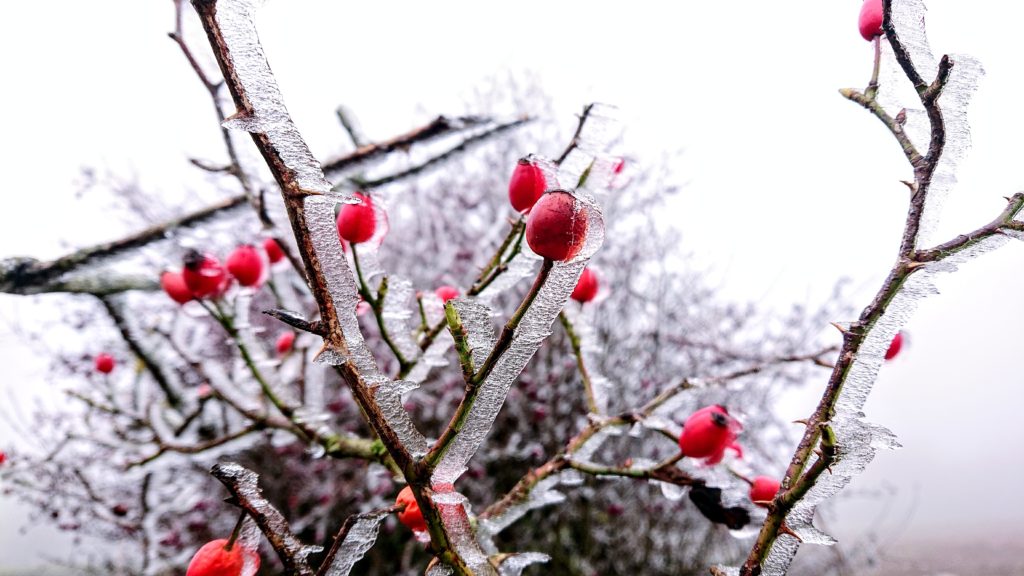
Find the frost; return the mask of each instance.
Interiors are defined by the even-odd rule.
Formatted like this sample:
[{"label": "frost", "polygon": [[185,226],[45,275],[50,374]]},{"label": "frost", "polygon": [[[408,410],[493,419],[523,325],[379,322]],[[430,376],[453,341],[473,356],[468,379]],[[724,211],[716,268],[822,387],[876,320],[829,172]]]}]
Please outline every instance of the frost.
[{"label": "frost", "polygon": [[376,540],[380,524],[389,514],[389,510],[381,510],[355,516],[353,522],[346,532],[344,539],[324,576],[348,576],[354,566],[372,546]]},{"label": "frost", "polygon": [[523,570],[530,565],[549,562],[550,557],[544,553],[529,552],[525,553],[514,554],[507,556],[500,566],[499,571],[500,576],[520,576]]}]

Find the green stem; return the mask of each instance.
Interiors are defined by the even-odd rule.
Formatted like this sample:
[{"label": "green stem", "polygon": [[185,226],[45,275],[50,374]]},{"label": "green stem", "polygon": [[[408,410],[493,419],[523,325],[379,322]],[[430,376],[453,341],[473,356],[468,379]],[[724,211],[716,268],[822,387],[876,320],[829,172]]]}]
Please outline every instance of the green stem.
[{"label": "green stem", "polygon": [[399,378],[404,377],[414,364],[407,360],[397,345],[393,340],[385,324],[383,313],[384,302],[387,294],[388,286],[388,276],[383,276],[376,297],[372,295],[362,273],[357,252],[356,244],[350,244],[353,257],[353,261],[359,282],[360,293],[371,307],[382,339],[392,352],[399,364]]},{"label": "green stem", "polygon": [[599,409],[594,392],[592,381],[588,370],[585,364],[582,352],[580,339],[567,315],[563,312],[559,312],[559,319],[565,330],[577,362],[577,365],[585,391],[588,408],[590,412],[595,414],[599,413]]}]

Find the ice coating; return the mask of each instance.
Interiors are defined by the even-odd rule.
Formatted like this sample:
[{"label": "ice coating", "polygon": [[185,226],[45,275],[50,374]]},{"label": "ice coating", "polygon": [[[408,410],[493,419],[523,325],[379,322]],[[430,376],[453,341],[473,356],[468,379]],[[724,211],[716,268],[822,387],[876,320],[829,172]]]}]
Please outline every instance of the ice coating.
[{"label": "ice coating", "polygon": [[470,349],[475,370],[479,370],[483,364],[489,352],[494,346],[497,338],[492,319],[494,315],[494,310],[488,306],[472,299],[459,298],[452,301],[452,305],[454,306],[467,333],[467,343]]},{"label": "ice coating", "polygon": [[520,553],[507,556],[500,566],[499,571],[500,576],[520,576],[523,570],[530,565],[549,562],[550,558],[547,554],[531,552]]},{"label": "ice coating", "polygon": [[[591,165],[595,158],[599,158],[606,150],[607,145],[615,139],[621,131],[618,108],[606,104],[596,103],[591,105],[587,118],[576,140],[576,146],[561,163],[558,170],[557,179],[561,186],[576,187],[580,177]],[[609,172],[604,179],[596,178],[591,191],[607,186],[610,181],[611,171],[609,166]]]},{"label": "ice coating", "polygon": [[382,315],[385,327],[391,339],[406,360],[413,360],[419,355],[420,351],[412,336],[409,320],[412,316],[413,289],[411,281],[395,276],[388,276],[388,287],[384,299]]},{"label": "ice coating", "polygon": [[265,133],[275,151],[288,168],[294,173],[298,184],[303,190],[321,193],[330,193],[331,186],[324,176],[318,161],[312,154],[291,119],[278,86],[259,41],[254,19],[255,10],[263,3],[256,0],[220,0],[217,5],[216,18],[228,49],[229,57],[238,81],[245,88],[245,95],[252,109],[250,113],[241,111],[224,122],[225,127],[253,132]]},{"label": "ice coating", "polygon": [[450,576],[455,572],[450,566],[440,563],[436,563],[431,565],[426,572],[426,576]]},{"label": "ice coating", "polygon": [[409,382],[422,383],[434,368],[447,366],[449,362],[447,358],[447,352],[452,346],[453,341],[449,338],[437,337],[431,343],[418,359],[415,366],[409,372],[406,377]]},{"label": "ice coating", "polygon": [[323,576],[348,576],[354,566],[372,546],[376,540],[380,524],[389,514],[389,510],[380,510],[355,516],[353,522],[346,532],[344,540]]},{"label": "ice coating", "polygon": [[603,350],[588,315],[574,306],[569,306],[563,312],[569,318],[574,330],[580,341],[580,348],[590,381],[592,393],[598,414],[608,413],[608,401],[611,389],[611,382],[599,371],[600,363],[599,356]]},{"label": "ice coating", "polygon": [[497,553],[497,548],[493,542],[493,538],[498,534],[527,514],[531,510],[563,502],[566,498],[564,494],[554,489],[562,483],[562,474],[554,474],[539,481],[529,492],[525,500],[507,507],[499,514],[479,520],[477,534],[478,540],[483,549],[490,553]]}]

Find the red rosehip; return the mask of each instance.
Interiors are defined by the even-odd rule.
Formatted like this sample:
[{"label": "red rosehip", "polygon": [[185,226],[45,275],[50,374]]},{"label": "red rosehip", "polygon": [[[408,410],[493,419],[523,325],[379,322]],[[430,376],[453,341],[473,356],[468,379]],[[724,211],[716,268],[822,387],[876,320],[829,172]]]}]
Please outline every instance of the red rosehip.
[{"label": "red rosehip", "polygon": [[882,24],[883,22],[883,9],[882,0],[865,0],[862,5],[859,17],[858,23],[860,34],[865,40],[870,41],[883,34]]},{"label": "red rosehip", "polygon": [[[193,557],[188,567],[186,576],[250,576],[256,573],[260,564],[259,556],[255,551],[243,548],[237,541],[230,550],[226,549],[228,539],[219,539],[210,542],[201,547]],[[248,570],[244,571],[248,559],[249,565]]]},{"label": "red rosehip", "polygon": [[357,191],[354,196],[359,200],[359,204],[343,204],[340,209],[336,220],[339,236],[343,239],[353,244],[364,242],[372,238],[376,229],[376,216],[371,198],[367,195]]},{"label": "red rosehip", "polygon": [[283,355],[291,350],[296,336],[293,331],[287,331],[280,334],[276,342],[276,350],[279,355]]},{"label": "red rosehip", "polygon": [[100,353],[95,357],[94,364],[97,371],[105,374],[109,374],[114,370],[115,364],[115,359],[110,354],[104,353]]},{"label": "red rosehip", "polygon": [[780,488],[780,482],[773,478],[766,476],[757,476],[754,480],[751,486],[749,494],[752,502],[758,506],[767,507],[768,503],[773,500]]},{"label": "red rosehip", "polygon": [[903,341],[903,332],[898,332],[894,337],[890,344],[890,345],[885,354],[885,360],[890,360],[896,357],[899,353],[902,347]]},{"label": "red rosehip", "polygon": [[531,209],[545,191],[546,185],[545,177],[541,169],[528,158],[523,158],[518,161],[510,180],[509,189],[509,195],[510,203],[517,212],[525,212]]},{"label": "red rosehip", "polygon": [[537,254],[547,259],[559,261],[571,260],[583,246],[587,232],[587,209],[569,192],[562,190],[554,190],[543,195],[534,206],[527,220],[525,235],[530,248]]},{"label": "red rosehip", "polygon": [[226,262],[226,267],[228,271],[238,282],[241,286],[251,287],[259,284],[263,274],[264,265],[261,256],[255,247],[249,244],[245,244],[238,247],[230,254]]},{"label": "red rosehip", "polygon": [[266,238],[263,242],[263,247],[268,257],[269,262],[273,264],[278,262],[285,258],[284,251],[274,238]]},{"label": "red rosehip", "polygon": [[192,250],[186,254],[184,261],[185,265],[182,274],[185,283],[195,298],[215,298],[224,294],[229,286],[230,279],[225,268],[215,257]]},{"label": "red rosehip", "polygon": [[695,458],[703,458],[708,465],[718,464],[724,456],[725,449],[735,445],[737,433],[742,430],[742,426],[735,419],[730,416],[725,408],[719,405],[713,405],[701,409],[693,413],[686,421],[679,439],[680,449],[684,456]]},{"label": "red rosehip", "polygon": [[620,158],[617,162],[613,169],[613,173],[617,175],[623,171],[625,167],[625,158]]},{"label": "red rosehip", "polygon": [[0,451],[0,465],[3,465],[5,462],[7,458],[6,454],[2,451]]},{"label": "red rosehip", "polygon": [[588,268],[585,268],[582,273],[575,288],[571,294],[571,298],[582,304],[592,301],[598,292],[599,284],[596,274]]},{"label": "red rosehip", "polygon": [[458,297],[460,294],[458,289],[452,286],[445,285],[436,289],[435,293],[443,302],[447,302],[452,299]]},{"label": "red rosehip", "polygon": [[160,281],[162,287],[165,293],[174,301],[179,304],[184,304],[194,299],[192,292],[186,284],[182,274],[177,272],[166,271],[161,274]]},{"label": "red rosehip", "polygon": [[398,514],[399,521],[404,525],[414,531],[421,532],[427,530],[427,525],[417,502],[413,494],[411,487],[407,486],[400,491],[396,501],[397,506],[405,506],[404,510],[400,511]]}]

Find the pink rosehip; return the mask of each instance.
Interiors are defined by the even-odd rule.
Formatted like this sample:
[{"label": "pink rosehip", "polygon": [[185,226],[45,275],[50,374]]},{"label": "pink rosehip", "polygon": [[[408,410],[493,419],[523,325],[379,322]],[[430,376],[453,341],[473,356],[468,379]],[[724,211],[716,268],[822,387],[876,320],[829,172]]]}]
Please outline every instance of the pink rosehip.
[{"label": "pink rosehip", "polygon": [[891,360],[897,356],[901,350],[903,343],[903,332],[898,332],[894,337],[890,344],[890,345],[885,354],[885,360]]},{"label": "pink rosehip", "polygon": [[372,200],[369,196],[361,192],[356,192],[354,196],[360,202],[356,204],[345,203],[341,206],[336,220],[339,236],[343,239],[353,244],[365,242],[374,236],[376,228],[376,217]]},{"label": "pink rosehip", "polygon": [[742,429],[742,425],[728,414],[727,410],[721,405],[712,405],[701,409],[693,413],[686,421],[679,439],[680,449],[684,456],[693,458],[704,459],[706,464],[713,465],[721,461],[727,448],[737,449],[735,443],[737,435]]},{"label": "pink rosehip", "polygon": [[865,0],[862,5],[859,17],[858,23],[860,34],[865,40],[870,41],[883,34],[882,24],[883,22],[883,9],[882,0]]},{"label": "pink rosehip", "polygon": [[260,254],[255,247],[249,244],[245,244],[238,247],[230,254],[226,262],[226,267],[228,271],[238,282],[241,286],[250,287],[255,286],[259,284],[263,276],[264,264]]},{"label": "pink rosehip", "polygon": [[184,304],[194,299],[192,292],[186,284],[184,279],[182,273],[169,271],[166,271],[161,274],[160,280],[161,286],[165,293],[174,301],[179,304]]},{"label": "pink rosehip", "polygon": [[516,212],[525,212],[531,209],[545,191],[546,180],[542,170],[528,158],[522,158],[518,162],[510,180],[509,189],[509,196],[510,202]]},{"label": "pink rosehip", "polygon": [[537,254],[547,259],[558,261],[568,261],[578,254],[586,239],[587,229],[587,209],[569,192],[562,190],[554,190],[544,194],[533,207],[527,220],[525,235],[530,248]]},{"label": "pink rosehip", "polygon": [[186,254],[184,261],[185,265],[182,274],[185,283],[195,298],[216,298],[222,296],[227,290],[230,284],[230,279],[226,270],[216,257],[208,254],[202,254],[193,250]]},{"label": "pink rosehip", "polygon": [[111,373],[115,367],[115,359],[110,354],[104,353],[99,353],[94,360],[95,369],[99,372],[105,374]]},{"label": "pink rosehip", "polygon": [[[260,563],[259,555],[254,551],[247,549],[237,542],[230,549],[227,549],[228,539],[219,539],[210,542],[201,547],[193,557],[188,567],[186,576],[250,576],[258,570]],[[246,567],[247,560],[249,564],[249,570],[242,572]]]},{"label": "pink rosehip", "polygon": [[457,297],[461,294],[458,289],[452,286],[445,285],[436,289],[435,293],[443,302],[447,302],[452,299]]},{"label": "pink rosehip", "polygon": [[766,476],[757,476],[754,480],[751,486],[749,494],[752,502],[759,506],[766,507],[774,499],[780,488],[780,482],[773,478]]},{"label": "pink rosehip", "polygon": [[268,257],[269,262],[272,264],[279,262],[285,258],[285,255],[283,250],[277,241],[273,238],[266,238],[263,242],[263,247]]},{"label": "pink rosehip", "polygon": [[279,355],[283,355],[287,353],[291,350],[296,337],[296,334],[292,331],[287,331],[280,334],[275,344],[276,350]]},{"label": "pink rosehip", "polygon": [[590,268],[585,268],[582,273],[575,288],[571,294],[571,298],[582,304],[592,301],[595,297],[598,291],[599,285],[596,274]]},{"label": "pink rosehip", "polygon": [[398,513],[399,521],[404,525],[415,532],[427,531],[427,524],[424,518],[410,486],[406,486],[400,492],[396,500],[396,506],[404,506],[404,509]]}]

